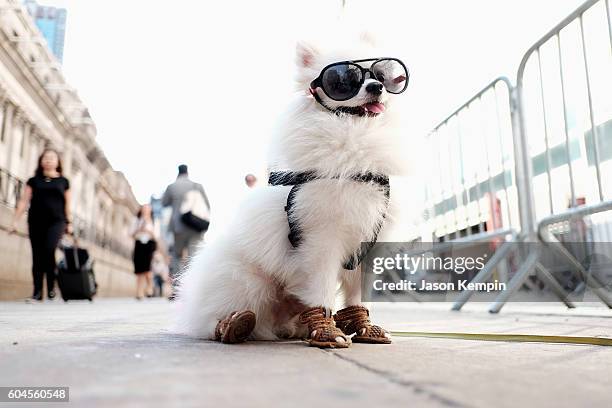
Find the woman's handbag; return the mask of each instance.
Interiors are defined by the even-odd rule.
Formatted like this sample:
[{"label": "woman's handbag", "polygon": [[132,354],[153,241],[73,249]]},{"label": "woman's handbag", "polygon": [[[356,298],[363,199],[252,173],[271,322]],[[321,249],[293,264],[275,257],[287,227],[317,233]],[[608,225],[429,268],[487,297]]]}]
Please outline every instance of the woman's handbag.
[{"label": "woman's handbag", "polygon": [[210,213],[203,196],[199,190],[192,190],[187,192],[180,210],[180,219],[185,225],[194,230],[201,233],[207,231],[210,223]]}]

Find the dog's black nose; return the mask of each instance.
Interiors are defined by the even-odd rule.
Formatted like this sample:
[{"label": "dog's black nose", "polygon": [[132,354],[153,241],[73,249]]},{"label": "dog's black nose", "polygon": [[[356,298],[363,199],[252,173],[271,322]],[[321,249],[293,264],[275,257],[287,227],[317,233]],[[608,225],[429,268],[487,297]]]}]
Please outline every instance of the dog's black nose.
[{"label": "dog's black nose", "polygon": [[366,92],[376,95],[381,95],[383,90],[383,84],[379,82],[370,82],[366,87]]}]

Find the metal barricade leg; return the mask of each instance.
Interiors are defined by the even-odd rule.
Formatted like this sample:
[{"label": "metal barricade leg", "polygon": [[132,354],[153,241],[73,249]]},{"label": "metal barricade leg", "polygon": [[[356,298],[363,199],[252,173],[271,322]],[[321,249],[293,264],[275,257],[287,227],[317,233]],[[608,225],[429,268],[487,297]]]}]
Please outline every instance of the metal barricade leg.
[{"label": "metal barricade leg", "polygon": [[491,305],[489,309],[489,313],[498,313],[508,300],[512,294],[518,290],[529,276],[538,261],[539,255],[538,250],[533,248],[525,261],[510,281],[506,290],[499,294],[495,300]]},{"label": "metal barricade leg", "polygon": [[572,266],[577,270],[581,278],[591,290],[608,308],[612,309],[612,301],[609,296],[603,285],[596,276],[589,274],[586,270],[564,246],[549,232],[544,230],[540,230],[540,236],[545,243],[550,247],[551,247],[568,260]]},{"label": "metal barricade leg", "polygon": [[578,295],[585,291],[586,287],[585,283],[583,282],[579,282],[575,289],[573,290],[572,295]]},{"label": "metal barricade leg", "polygon": [[538,261],[535,266],[536,270],[536,274],[538,278],[544,282],[559,298],[568,308],[575,308],[575,306],[569,299],[570,294],[566,292],[563,288],[549,271]]},{"label": "metal barricade leg", "polygon": [[[478,283],[487,281],[493,273],[494,269],[510,252],[515,242],[509,241],[503,243],[486,264],[470,282],[471,283]],[[474,290],[465,289],[460,293],[458,298],[452,306],[452,310],[459,311],[473,294]]]}]

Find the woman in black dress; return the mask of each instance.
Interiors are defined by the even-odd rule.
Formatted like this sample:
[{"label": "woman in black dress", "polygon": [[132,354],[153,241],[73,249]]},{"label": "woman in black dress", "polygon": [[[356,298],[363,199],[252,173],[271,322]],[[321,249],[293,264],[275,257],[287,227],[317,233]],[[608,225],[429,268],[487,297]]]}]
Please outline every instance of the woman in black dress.
[{"label": "woman in black dress", "polygon": [[18,221],[29,205],[28,216],[28,228],[32,251],[32,269],[34,289],[32,299],[39,301],[43,299],[43,279],[46,275],[47,283],[47,298],[52,300],[55,296],[54,286],[56,269],[55,251],[64,232],[71,232],[70,193],[69,181],[62,174],[62,167],[59,155],[56,150],[47,148],[40,155],[34,177],[29,179],[17,206],[10,232],[16,232]]},{"label": "woman in black dress", "polygon": [[138,212],[137,217],[132,228],[132,237],[135,241],[134,254],[133,256],[135,273],[137,277],[137,290],[136,297],[139,301],[145,295],[150,298],[153,293],[153,278],[151,270],[153,255],[157,246],[151,208],[149,205],[143,205]]}]

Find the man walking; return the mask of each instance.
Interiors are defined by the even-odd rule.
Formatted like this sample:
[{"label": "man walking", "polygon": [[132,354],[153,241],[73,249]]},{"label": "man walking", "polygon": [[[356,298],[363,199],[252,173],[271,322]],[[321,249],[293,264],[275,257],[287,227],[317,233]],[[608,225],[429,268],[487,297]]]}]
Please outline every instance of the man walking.
[{"label": "man walking", "polygon": [[[189,257],[193,255],[197,244],[203,237],[205,231],[198,231],[187,225],[182,221],[183,211],[182,207],[188,192],[195,191],[200,192],[209,211],[210,205],[202,185],[189,179],[187,165],[182,164],[178,168],[178,175],[177,180],[168,186],[162,198],[162,203],[163,207],[172,206],[172,213],[169,228],[173,234],[174,240],[170,270],[173,289],[176,284],[176,279],[182,268],[186,258],[185,251]],[[174,291],[169,298],[174,299]]]}]

